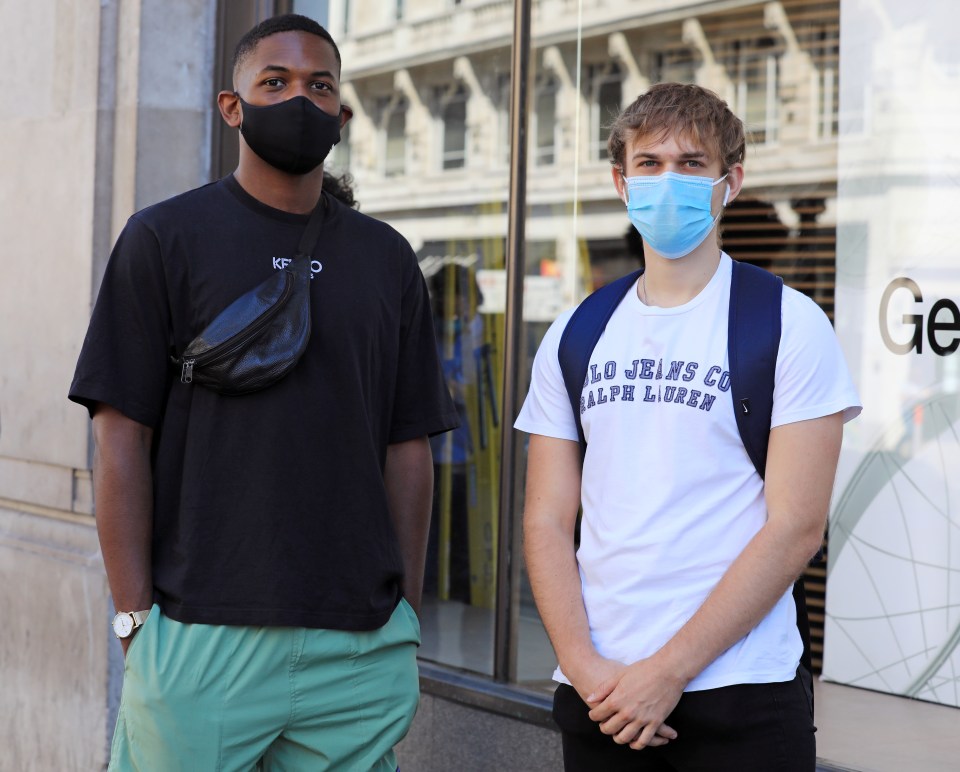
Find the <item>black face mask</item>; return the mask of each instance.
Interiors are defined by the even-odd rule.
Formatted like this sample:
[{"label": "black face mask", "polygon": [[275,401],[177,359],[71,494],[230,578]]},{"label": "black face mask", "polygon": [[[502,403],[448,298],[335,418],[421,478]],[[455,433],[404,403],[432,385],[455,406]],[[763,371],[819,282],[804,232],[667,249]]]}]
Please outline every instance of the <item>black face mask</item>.
[{"label": "black face mask", "polygon": [[333,146],[340,141],[340,115],[330,115],[315,105],[305,96],[299,96],[270,106],[251,106],[237,94],[243,109],[243,118],[240,131],[249,147],[261,158],[272,166],[287,173],[301,175],[310,172],[323,162]]}]

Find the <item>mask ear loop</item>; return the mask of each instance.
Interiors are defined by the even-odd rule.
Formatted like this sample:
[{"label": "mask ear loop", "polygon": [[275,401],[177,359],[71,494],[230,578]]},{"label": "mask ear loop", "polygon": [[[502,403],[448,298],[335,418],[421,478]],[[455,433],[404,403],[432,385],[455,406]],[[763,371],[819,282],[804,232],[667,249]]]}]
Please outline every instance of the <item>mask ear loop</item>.
[{"label": "mask ear loop", "polygon": [[[243,100],[238,91],[234,90],[232,94],[238,98],[242,106]],[[239,127],[238,125],[238,129],[241,133],[243,128],[242,113],[242,109],[241,112],[241,121]]]},{"label": "mask ear loop", "polygon": [[[712,227],[716,227],[722,217],[728,202],[731,190],[729,183],[726,184],[726,189],[720,211],[714,219]],[[729,173],[728,173],[715,181],[712,186],[715,186],[719,184],[728,177]]]},{"label": "mask ear loop", "polygon": [[[731,190],[729,183],[726,184],[726,189],[722,204],[722,207],[726,207],[728,203]],[[729,172],[728,172],[714,182],[712,186],[716,186],[725,180],[729,176]]]}]

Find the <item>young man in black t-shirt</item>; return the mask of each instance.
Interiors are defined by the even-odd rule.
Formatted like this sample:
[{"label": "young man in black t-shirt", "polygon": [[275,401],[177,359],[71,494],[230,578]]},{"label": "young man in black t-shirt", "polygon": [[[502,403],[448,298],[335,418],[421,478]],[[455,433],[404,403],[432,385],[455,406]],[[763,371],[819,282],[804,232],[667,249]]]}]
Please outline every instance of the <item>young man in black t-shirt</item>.
[{"label": "young man in black t-shirt", "polygon": [[[249,32],[236,48],[233,92],[219,93],[222,118],[241,133],[239,166],[233,175],[133,214],[111,255],[69,396],[91,410],[95,438],[94,479],[98,532],[117,615],[114,626],[126,656],[123,692],[110,769],[253,769],[395,769],[392,747],[408,729],[419,698],[415,653],[419,638],[418,611],[432,491],[432,462],[427,437],[456,426],[457,418],[439,367],[425,283],[411,248],[397,232],[322,193],[323,161],[351,113],[339,100],[340,52],[326,30],[305,17],[290,15],[268,20]],[[311,260],[311,337],[305,355],[287,376],[261,392],[225,397],[195,383],[183,383],[169,363],[224,308],[292,259],[309,216],[322,197],[324,224]]]}]

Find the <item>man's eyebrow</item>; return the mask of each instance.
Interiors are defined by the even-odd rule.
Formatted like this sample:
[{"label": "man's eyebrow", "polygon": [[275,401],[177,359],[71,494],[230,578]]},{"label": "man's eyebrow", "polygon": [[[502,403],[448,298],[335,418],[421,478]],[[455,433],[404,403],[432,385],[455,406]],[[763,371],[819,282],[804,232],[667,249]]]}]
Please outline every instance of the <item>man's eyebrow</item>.
[{"label": "man's eyebrow", "polygon": [[[637,150],[631,155],[631,159],[644,159],[659,160],[663,154],[650,150]],[[681,160],[703,159],[708,157],[706,152],[701,150],[693,151],[680,153],[677,157]]]},{"label": "man's eyebrow", "polygon": [[[260,74],[270,72],[287,73],[291,72],[290,68],[282,65],[266,65],[261,69]],[[321,77],[335,78],[336,77],[332,71],[324,70],[321,70],[310,73],[310,77],[314,78]]]}]

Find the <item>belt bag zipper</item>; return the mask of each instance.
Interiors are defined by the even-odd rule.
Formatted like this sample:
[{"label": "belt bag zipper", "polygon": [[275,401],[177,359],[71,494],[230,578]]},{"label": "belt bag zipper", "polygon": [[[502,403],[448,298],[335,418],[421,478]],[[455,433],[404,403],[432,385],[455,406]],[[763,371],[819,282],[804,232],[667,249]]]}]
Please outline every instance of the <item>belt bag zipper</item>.
[{"label": "belt bag zipper", "polygon": [[283,307],[288,299],[293,289],[295,279],[289,271],[285,269],[280,272],[284,275],[284,285],[278,300],[268,308],[255,321],[238,332],[229,339],[204,353],[182,361],[181,376],[181,382],[185,384],[192,384],[194,368],[207,366],[231,354],[257,335],[260,330],[271,321]]}]

